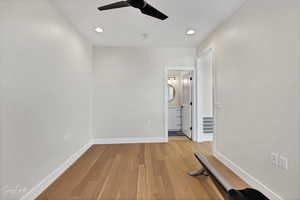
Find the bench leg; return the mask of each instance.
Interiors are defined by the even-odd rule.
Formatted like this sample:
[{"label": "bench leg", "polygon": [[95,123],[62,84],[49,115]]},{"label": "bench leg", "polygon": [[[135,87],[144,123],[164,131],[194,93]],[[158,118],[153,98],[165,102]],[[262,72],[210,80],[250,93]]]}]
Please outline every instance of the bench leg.
[{"label": "bench leg", "polygon": [[208,176],[208,174],[205,169],[203,169],[199,170],[193,171],[187,174],[191,175],[189,176],[200,176],[198,175]]}]

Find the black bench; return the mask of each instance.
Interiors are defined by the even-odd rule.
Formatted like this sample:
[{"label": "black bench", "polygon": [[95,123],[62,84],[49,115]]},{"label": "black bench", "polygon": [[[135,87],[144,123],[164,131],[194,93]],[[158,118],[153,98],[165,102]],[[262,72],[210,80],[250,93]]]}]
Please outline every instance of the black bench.
[{"label": "black bench", "polygon": [[227,181],[227,180],[212,164],[203,153],[195,153],[194,155],[201,164],[203,167],[203,169],[189,173],[189,175],[194,176],[203,175],[208,176],[212,177],[211,178],[225,198],[229,200],[270,200],[266,197],[260,192],[254,189],[248,188],[242,190],[238,190],[233,187],[231,183]]}]

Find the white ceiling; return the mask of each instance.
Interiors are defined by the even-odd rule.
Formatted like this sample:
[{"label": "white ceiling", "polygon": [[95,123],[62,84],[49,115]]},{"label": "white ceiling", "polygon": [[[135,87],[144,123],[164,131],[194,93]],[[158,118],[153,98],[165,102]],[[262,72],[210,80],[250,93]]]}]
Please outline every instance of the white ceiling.
[{"label": "white ceiling", "polygon": [[[139,10],[130,7],[101,12],[97,11],[97,7],[118,1],[119,0],[52,0],[56,5],[81,33],[95,45],[110,46],[160,46],[193,47],[199,44],[211,32],[237,9],[238,9],[245,0],[147,0],[149,4],[160,10],[170,17],[166,20],[162,21],[141,14]],[[192,28],[196,30],[196,35],[192,36],[186,36],[185,33],[188,28]],[[104,33],[99,34],[93,30],[98,26],[104,29]],[[145,39],[141,35],[145,33],[149,34],[149,38]]]}]

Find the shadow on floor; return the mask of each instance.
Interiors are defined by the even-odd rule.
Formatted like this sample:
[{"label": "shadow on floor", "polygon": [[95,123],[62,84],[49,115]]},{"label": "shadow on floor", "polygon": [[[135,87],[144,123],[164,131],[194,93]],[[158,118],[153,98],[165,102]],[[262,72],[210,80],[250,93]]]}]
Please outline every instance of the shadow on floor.
[{"label": "shadow on floor", "polygon": [[168,131],[168,136],[185,136],[184,133],[183,133],[180,131]]}]

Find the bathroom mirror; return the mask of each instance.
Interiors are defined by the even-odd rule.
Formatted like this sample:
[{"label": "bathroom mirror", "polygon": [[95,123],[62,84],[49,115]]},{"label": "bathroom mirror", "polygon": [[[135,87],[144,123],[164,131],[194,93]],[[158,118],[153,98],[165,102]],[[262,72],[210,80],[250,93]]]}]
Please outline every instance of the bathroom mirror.
[{"label": "bathroom mirror", "polygon": [[174,101],[176,92],[175,89],[175,87],[173,85],[169,84],[168,85],[168,101],[169,103],[173,101]]}]

